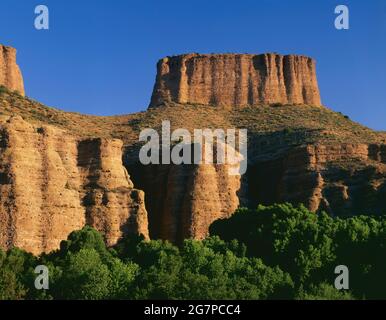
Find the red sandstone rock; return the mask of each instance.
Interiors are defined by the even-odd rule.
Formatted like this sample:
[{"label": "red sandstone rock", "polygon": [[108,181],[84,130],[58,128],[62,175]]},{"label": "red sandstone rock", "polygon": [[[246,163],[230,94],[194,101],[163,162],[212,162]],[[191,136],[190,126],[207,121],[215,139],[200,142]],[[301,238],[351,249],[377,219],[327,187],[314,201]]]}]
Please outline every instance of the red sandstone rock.
[{"label": "red sandstone rock", "polygon": [[57,249],[61,241],[66,239],[69,233],[82,228],[86,224],[93,226],[104,234],[108,245],[114,244],[125,234],[130,232],[144,235],[148,239],[147,218],[143,192],[135,189],[122,162],[122,144],[121,140],[99,139],[79,140],[65,131],[51,126],[36,127],[26,122],[19,115],[9,119],[6,123],[0,124],[0,247],[5,248],[16,246],[36,254]]},{"label": "red sandstone rock", "polygon": [[189,54],[164,58],[159,61],[157,67],[157,76],[151,100],[150,107],[156,107],[164,102],[172,101],[178,103],[186,103],[221,106],[231,108],[252,105],[281,103],[279,104],[298,104],[321,105],[320,96],[317,81],[314,60],[305,56],[269,54],[256,55],[248,54],[215,54],[211,55]]},{"label": "red sandstone rock", "polygon": [[[248,173],[248,190],[252,203],[263,203],[267,204],[287,202],[302,203],[312,211],[325,210],[333,214],[361,214],[369,212],[384,212],[384,201],[386,194],[386,145],[375,145],[340,143],[342,144],[327,145],[315,144],[294,148],[277,158],[251,164]],[[366,208],[360,207],[361,201]]]},{"label": "red sandstone rock", "polygon": [[24,90],[24,85],[22,75],[19,67],[16,62],[16,49],[6,46],[0,45],[0,85],[2,85],[13,91],[18,91],[23,97],[25,93]]}]

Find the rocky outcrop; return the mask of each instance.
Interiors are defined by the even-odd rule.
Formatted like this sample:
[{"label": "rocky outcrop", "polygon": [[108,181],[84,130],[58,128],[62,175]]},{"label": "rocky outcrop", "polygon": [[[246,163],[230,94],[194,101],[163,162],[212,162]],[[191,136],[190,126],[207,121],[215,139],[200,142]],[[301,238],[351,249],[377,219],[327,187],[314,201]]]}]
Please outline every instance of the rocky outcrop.
[{"label": "rocky outcrop", "polygon": [[25,93],[24,88],[23,78],[19,67],[16,62],[16,49],[6,46],[0,45],[0,84],[13,91],[18,91],[23,97]]},{"label": "rocky outcrop", "polygon": [[149,214],[149,225],[150,237],[156,239],[163,239],[178,243],[187,238],[203,239],[207,236],[210,224],[217,219],[228,217],[236,210],[240,203],[239,195],[241,185],[240,176],[230,176],[225,165],[206,164],[198,165],[172,165],[157,165],[143,166],[139,165],[135,167],[136,172],[133,176],[134,181],[146,192],[146,207]]},{"label": "rocky outcrop", "polygon": [[321,105],[320,96],[317,81],[314,60],[305,56],[269,54],[256,55],[248,54],[214,54],[210,55],[190,54],[163,58],[158,62],[156,81],[151,100],[150,107],[156,107],[166,102],[186,103],[221,106],[230,108],[264,104],[298,104]]},{"label": "rocky outcrop", "polygon": [[142,165],[132,163],[128,158],[126,164],[136,185],[146,192],[146,207],[149,214],[149,227],[150,237],[156,239],[166,239],[179,244],[186,238],[204,239],[208,234],[209,227],[213,221],[231,216],[238,206],[246,206],[255,207],[259,204],[269,204],[287,202],[298,204],[302,203],[313,212],[323,210],[334,215],[347,215],[369,213],[383,213],[386,206],[386,145],[351,144],[341,144],[329,145],[316,144],[290,148],[270,157],[266,154],[259,157],[252,151],[248,163],[248,172],[243,176],[229,176],[227,166],[215,164],[185,165]]},{"label": "rocky outcrop", "polygon": [[108,245],[116,244],[123,234],[132,233],[141,234],[148,238],[148,223],[143,191],[135,189],[125,168],[122,163],[122,141],[114,139],[110,140],[97,138],[85,140],[78,142],[77,166],[78,166],[83,188],[81,194],[82,200],[86,215],[86,223],[103,232]]},{"label": "rocky outcrop", "polygon": [[251,163],[248,169],[248,191],[251,207],[259,203],[268,204],[285,202],[302,203],[312,211],[324,210],[335,215],[347,215],[373,213],[384,214],[386,205],[386,145],[351,144],[311,145],[291,149],[277,158],[265,161]]},{"label": "rocky outcrop", "polygon": [[79,140],[62,130],[49,126],[36,127],[26,122],[18,115],[0,125],[0,247],[5,248],[16,246],[36,254],[50,251],[57,248],[62,240],[66,239],[70,232],[80,229],[86,224],[91,225],[103,233],[109,245],[116,243],[121,236],[129,232],[141,233],[148,238],[147,219],[143,192],[134,188],[126,170],[122,164],[122,144],[121,140],[105,139],[95,139]]},{"label": "rocky outcrop", "polygon": [[[209,227],[215,220],[228,217],[243,203],[245,190],[241,190],[242,176],[235,173],[240,171],[240,162],[244,157],[228,145],[222,144],[217,148],[218,144],[202,145],[203,163],[199,164],[175,164],[143,165],[139,163],[131,163],[128,158],[126,164],[132,174],[132,178],[136,185],[146,192],[146,206],[149,216],[149,232],[151,238],[168,240],[179,244],[186,238],[203,239],[208,235]],[[218,149],[227,154],[226,161],[219,163],[217,157]],[[204,149],[211,146],[213,150],[206,154]],[[208,155],[212,160],[205,160]]]}]

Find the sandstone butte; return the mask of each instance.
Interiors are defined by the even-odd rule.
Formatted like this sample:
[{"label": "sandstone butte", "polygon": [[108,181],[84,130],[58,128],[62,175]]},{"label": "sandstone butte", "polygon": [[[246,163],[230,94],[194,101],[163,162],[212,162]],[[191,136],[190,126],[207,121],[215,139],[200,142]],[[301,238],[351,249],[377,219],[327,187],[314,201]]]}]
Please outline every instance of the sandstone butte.
[{"label": "sandstone butte", "polygon": [[157,76],[151,100],[150,107],[155,107],[169,101],[180,103],[186,103],[210,105],[232,108],[253,105],[278,103],[285,104],[300,104],[321,105],[320,97],[315,70],[315,61],[309,57],[293,55],[282,55],[271,53],[258,55],[246,54],[213,54],[209,55],[191,54],[169,57],[160,60],[157,65]]},{"label": "sandstone butte", "polygon": [[[56,249],[69,233],[86,225],[92,226],[102,232],[108,245],[113,245],[128,233],[142,234],[147,239],[165,239],[178,243],[187,238],[201,239],[207,236],[209,227],[214,220],[231,216],[238,206],[253,206],[278,202],[302,203],[313,211],[324,210],[333,215],[343,215],[359,213],[382,213],[386,206],[386,135],[351,121],[338,113],[321,106],[313,59],[301,56],[259,55],[204,55],[192,54],[162,59],[158,64],[156,81],[149,109],[145,112],[111,117],[99,117],[69,113],[44,106],[38,102],[12,92],[23,87],[21,74],[17,82],[12,74],[18,75],[13,49],[3,46],[1,83],[11,91],[0,90],[0,247],[5,248],[16,246],[37,254]],[[194,128],[248,128],[248,172],[242,176],[229,176],[226,165],[215,164],[186,165],[141,165],[138,159],[140,129],[150,127],[158,129],[165,118],[171,121],[172,128],[186,128],[192,132]]]},{"label": "sandstone butte", "polygon": [[0,84],[14,91],[18,91],[22,95],[24,96],[24,84],[22,75],[19,67],[16,62],[16,49],[6,46],[0,45]]}]

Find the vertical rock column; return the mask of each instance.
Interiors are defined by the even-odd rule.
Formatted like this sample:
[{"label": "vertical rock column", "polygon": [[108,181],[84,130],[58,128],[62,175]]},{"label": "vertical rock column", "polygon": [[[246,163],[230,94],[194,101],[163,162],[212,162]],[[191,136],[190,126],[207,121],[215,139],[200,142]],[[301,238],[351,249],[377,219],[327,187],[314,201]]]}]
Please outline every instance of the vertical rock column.
[{"label": "vertical rock column", "polygon": [[20,69],[16,62],[16,49],[6,46],[0,45],[0,85],[2,85],[13,91],[18,91],[21,95],[25,95],[23,79]]}]

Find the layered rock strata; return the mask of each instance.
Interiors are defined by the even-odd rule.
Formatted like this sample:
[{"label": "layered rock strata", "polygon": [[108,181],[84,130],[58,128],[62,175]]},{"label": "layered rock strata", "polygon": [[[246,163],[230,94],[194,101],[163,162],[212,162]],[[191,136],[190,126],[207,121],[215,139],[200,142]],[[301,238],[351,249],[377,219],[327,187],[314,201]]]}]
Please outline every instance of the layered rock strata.
[{"label": "layered rock strata", "polygon": [[248,171],[248,191],[251,207],[259,203],[268,204],[285,202],[302,203],[312,211],[318,211],[323,210],[335,215],[348,215],[372,213],[384,214],[386,205],[386,145],[351,144],[345,143],[333,145],[310,145],[291,149],[277,158],[264,161],[251,161]]},{"label": "layered rock strata", "polygon": [[270,53],[257,55],[249,54],[214,54],[210,55],[190,54],[163,58],[158,62],[156,80],[151,100],[150,107],[156,107],[170,101],[180,103],[211,105],[229,108],[266,104],[298,104],[321,105],[319,90],[316,76],[315,61],[309,57],[294,55],[282,55]]},{"label": "layered rock strata", "polygon": [[134,188],[127,172],[122,163],[122,141],[112,139],[93,139],[79,140],[62,130],[47,125],[40,127],[31,125],[17,115],[0,125],[0,247],[5,248],[16,246],[36,254],[57,249],[61,241],[67,238],[69,233],[82,227],[87,224],[96,228],[104,234],[107,244],[112,245],[129,232],[140,233],[148,238],[147,221],[147,214],[144,203],[144,193]]},{"label": "layered rock strata", "polygon": [[0,85],[4,86],[10,90],[19,92],[23,97],[25,93],[24,90],[24,84],[22,75],[18,65],[16,61],[16,49],[6,46],[0,45]]}]

